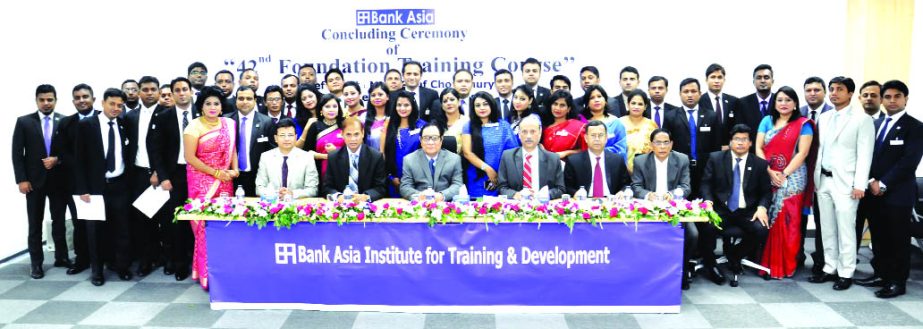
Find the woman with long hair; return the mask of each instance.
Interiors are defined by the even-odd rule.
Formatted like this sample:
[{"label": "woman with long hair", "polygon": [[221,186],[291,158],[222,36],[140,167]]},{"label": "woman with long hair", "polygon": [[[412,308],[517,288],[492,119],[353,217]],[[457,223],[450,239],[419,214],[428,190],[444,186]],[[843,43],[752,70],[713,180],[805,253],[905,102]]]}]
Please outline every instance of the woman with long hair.
[{"label": "woman with long hair", "polygon": [[419,111],[413,95],[406,91],[402,90],[393,93],[394,98],[390,103],[392,115],[387,119],[385,124],[386,128],[381,137],[380,149],[385,159],[387,171],[389,175],[389,195],[393,198],[400,198],[399,188],[402,175],[404,156],[420,148],[420,129],[426,122],[419,119]]},{"label": "woman with long hair", "polygon": [[322,95],[313,85],[303,84],[298,87],[296,94],[296,115],[294,119],[296,126],[296,133],[299,138],[302,136],[305,129],[316,121],[318,109],[318,102]]},{"label": "woman with long hair", "polygon": [[650,102],[646,94],[638,88],[628,94],[628,114],[619,119],[624,127],[626,135],[625,142],[626,140],[627,150],[625,155],[629,172],[633,171],[633,160],[636,155],[641,154],[646,154],[652,152],[652,146],[649,137],[652,132],[658,128],[657,124],[654,121],[643,116],[644,111],[648,108]]},{"label": "woman with long hair", "polygon": [[349,81],[344,84],[343,91],[344,105],[345,107],[344,112],[344,117],[356,117],[361,121],[365,121],[366,109],[362,101],[361,88],[357,81]]},{"label": "woman with long hair", "polygon": [[445,116],[447,128],[445,132],[444,136],[454,136],[456,143],[455,153],[460,154],[462,145],[461,140],[462,131],[464,127],[469,121],[469,117],[465,115],[460,107],[460,95],[454,88],[448,87],[443,90],[440,94],[440,100],[442,105],[442,109]]},{"label": "woman with long hair", "polygon": [[488,92],[479,92],[471,97],[469,115],[470,119],[462,132],[462,153],[468,164],[465,171],[469,196],[474,198],[486,195],[493,196],[498,195],[498,171],[503,151],[520,146],[506,120],[499,120],[500,112],[494,99]]},{"label": "woman with long hair", "polygon": [[380,82],[374,82],[370,87],[368,91],[369,95],[369,102],[367,107],[366,117],[364,123],[364,128],[366,139],[366,144],[370,147],[376,149],[380,149],[381,136],[384,129],[386,120],[389,114],[388,109],[390,91],[386,85]]},{"label": "woman with long hair", "polygon": [[536,116],[541,122],[541,118],[538,116],[537,105],[534,100],[534,96],[532,88],[525,84],[517,86],[512,92],[513,96],[513,109],[510,113],[509,120],[514,135],[518,135],[519,129],[519,124],[523,118],[530,116]]},{"label": "woman with long hair", "polygon": [[346,144],[341,132],[343,118],[343,112],[335,95],[331,94],[326,94],[321,97],[319,103],[320,109],[317,120],[312,124],[304,134],[304,142],[301,147],[308,151],[314,151],[314,159],[318,161],[319,177],[324,177],[326,171],[328,154]]}]

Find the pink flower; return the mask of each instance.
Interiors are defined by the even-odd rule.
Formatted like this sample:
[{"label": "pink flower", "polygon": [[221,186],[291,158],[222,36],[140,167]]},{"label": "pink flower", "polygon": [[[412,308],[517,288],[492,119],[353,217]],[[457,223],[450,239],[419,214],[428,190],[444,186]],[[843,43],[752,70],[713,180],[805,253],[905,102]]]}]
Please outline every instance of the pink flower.
[{"label": "pink flower", "polygon": [[403,211],[403,208],[398,208],[397,207],[396,212],[398,215],[402,215]]},{"label": "pink flower", "polygon": [[340,213],[337,212],[333,213],[333,214],[331,218],[333,219],[337,219],[339,218],[339,214]]},{"label": "pink flower", "polygon": [[642,216],[643,215],[649,214],[647,213],[649,212],[647,208],[643,207],[642,207],[637,211],[641,212]]},{"label": "pink flower", "polygon": [[452,209],[450,207],[446,207],[444,208],[443,209],[443,214],[448,214],[452,212]]},{"label": "pink flower", "polygon": [[691,203],[686,203],[685,205],[687,210],[692,210],[693,208]]},{"label": "pink flower", "polygon": [[361,221],[365,218],[365,214],[362,212],[361,212],[357,214],[356,219],[359,221]]},{"label": "pink flower", "polygon": [[609,217],[611,218],[618,217],[618,208],[610,208],[609,211]]},{"label": "pink flower", "polygon": [[282,204],[279,204],[275,206],[271,208],[270,209],[269,211],[271,214],[275,214],[282,210]]},{"label": "pink flower", "polygon": [[223,208],[222,210],[224,213],[225,214],[229,214],[233,212],[233,207],[230,207],[232,206],[226,204]]},{"label": "pink flower", "polygon": [[672,217],[674,216],[674,212],[673,212],[672,208],[667,208],[666,210],[665,208],[665,213],[666,213],[668,217]]},{"label": "pink flower", "polygon": [[702,209],[706,209],[708,208],[708,204],[705,202],[701,202],[700,204],[699,202],[699,207]]},{"label": "pink flower", "polygon": [[564,209],[560,208],[557,208],[556,211],[558,215],[563,215],[564,213]]},{"label": "pink flower", "polygon": [[486,207],[483,207],[479,208],[478,212],[480,215],[484,215],[487,214],[487,209]]},{"label": "pink flower", "polygon": [[184,210],[187,212],[189,212],[193,210],[193,205],[188,203],[184,205]]},{"label": "pink flower", "polygon": [[378,206],[373,203],[369,203],[369,210],[373,212],[377,212],[377,210]]},{"label": "pink flower", "polygon": [[582,212],[582,216],[584,220],[587,220],[591,218],[589,217],[591,217],[589,213],[584,212],[583,214]]},{"label": "pink flower", "polygon": [[383,206],[384,209],[388,209],[390,208],[390,204],[389,203],[385,203]]},{"label": "pink flower", "polygon": [[676,207],[677,205],[675,201],[676,200],[670,200],[669,203],[672,207]]},{"label": "pink flower", "polygon": [[457,214],[461,214],[462,212],[463,211],[459,208],[455,208],[455,213]]},{"label": "pink flower", "polygon": [[494,203],[491,208],[491,209],[495,211],[500,210],[501,204],[499,203]]}]

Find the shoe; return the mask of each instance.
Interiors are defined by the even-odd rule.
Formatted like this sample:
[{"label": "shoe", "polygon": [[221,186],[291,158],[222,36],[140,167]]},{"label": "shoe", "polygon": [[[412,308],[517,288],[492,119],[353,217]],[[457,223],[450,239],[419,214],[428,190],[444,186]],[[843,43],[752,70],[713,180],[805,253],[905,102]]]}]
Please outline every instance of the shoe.
[{"label": "shoe", "polygon": [[91,283],[95,286],[102,286],[105,282],[104,276],[102,275],[95,275],[91,277]]},{"label": "shoe", "polygon": [[176,273],[172,266],[168,265],[165,265],[163,268],[163,274],[166,275],[172,275]]},{"label": "shoe", "polygon": [[739,274],[735,274],[737,273],[733,274],[732,274],[730,278],[729,285],[731,287],[738,287],[739,285]]},{"label": "shoe", "polygon": [[822,283],[835,281],[838,279],[837,275],[831,274],[821,273],[823,274],[816,274],[812,276],[808,279],[808,282],[813,283]]},{"label": "shoe", "polygon": [[53,265],[55,267],[60,267],[69,268],[73,267],[73,264],[70,259],[65,258],[65,259],[56,260]]},{"label": "shoe", "polygon": [[796,265],[798,269],[804,268],[805,267],[806,259],[807,257],[803,254],[799,254],[796,258]]},{"label": "shoe", "polygon": [[838,279],[837,279],[833,286],[833,289],[839,291],[849,289],[852,284],[852,279],[850,278],[840,278]]},{"label": "shoe", "polygon": [[118,277],[123,281],[128,281],[132,279],[132,273],[128,270],[118,271]]},{"label": "shoe", "polygon": [[823,271],[824,264],[822,263],[815,263],[812,267],[811,271],[812,271],[813,274],[821,274],[825,273]]},{"label": "shoe", "polygon": [[85,270],[89,268],[89,265],[85,264],[74,264],[73,266],[69,268],[66,272],[67,275],[73,275],[78,274]]},{"label": "shoe", "polygon": [[151,262],[146,264],[139,264],[139,266],[135,274],[139,277],[144,277],[150,274],[153,270]]},{"label": "shoe", "polygon": [[866,287],[884,287],[887,285],[886,281],[876,274],[874,274],[871,276],[866,278],[854,280],[855,284]]},{"label": "shoe", "polygon": [[44,272],[42,266],[43,265],[32,265],[31,269],[31,273],[30,275],[32,279],[42,279],[44,276]]},{"label": "shoe", "polygon": [[186,280],[189,276],[191,274],[187,271],[176,271],[175,276],[176,281],[182,281]]},{"label": "shoe", "polygon": [[875,296],[879,298],[893,298],[902,295],[906,294],[906,288],[905,284],[891,283],[886,285],[880,290],[875,292]]},{"label": "shoe", "polygon": [[725,276],[723,274],[717,267],[711,266],[707,266],[705,269],[706,277],[711,281],[717,285],[723,285],[727,281]]}]

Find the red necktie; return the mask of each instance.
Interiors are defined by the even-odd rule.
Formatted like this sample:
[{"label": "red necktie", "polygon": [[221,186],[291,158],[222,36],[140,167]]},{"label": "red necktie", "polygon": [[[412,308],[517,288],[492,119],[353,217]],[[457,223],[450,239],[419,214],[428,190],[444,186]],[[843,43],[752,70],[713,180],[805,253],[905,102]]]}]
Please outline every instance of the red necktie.
[{"label": "red necktie", "polygon": [[603,180],[600,157],[596,156],[596,163],[593,176],[593,198],[600,198],[604,197]]},{"label": "red necktie", "polygon": [[527,154],[525,157],[525,161],[523,167],[524,167],[523,174],[523,184],[524,188],[529,190],[533,190],[532,185],[531,170],[532,172],[531,165],[531,154]]},{"label": "red necktie", "polygon": [[287,110],[286,115],[287,117],[292,118],[292,112],[291,114],[292,105],[290,104],[287,105]]}]

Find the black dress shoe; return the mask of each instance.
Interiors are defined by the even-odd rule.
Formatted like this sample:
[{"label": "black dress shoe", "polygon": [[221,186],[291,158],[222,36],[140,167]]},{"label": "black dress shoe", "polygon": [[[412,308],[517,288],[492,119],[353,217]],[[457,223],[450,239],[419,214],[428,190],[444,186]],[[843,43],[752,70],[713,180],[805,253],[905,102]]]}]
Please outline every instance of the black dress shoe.
[{"label": "black dress shoe", "polygon": [[132,279],[132,273],[128,270],[118,271],[118,277],[123,281],[128,281]]},{"label": "black dress shoe", "polygon": [[139,277],[144,277],[151,273],[153,270],[152,266],[149,262],[148,264],[143,264],[139,265],[138,270],[137,268],[136,275]]},{"label": "black dress shoe", "polygon": [[721,271],[717,268],[713,266],[709,266],[705,268],[706,276],[709,280],[718,285],[722,285],[726,282],[726,278]]},{"label": "black dress shoe", "polygon": [[182,281],[189,277],[190,273],[187,271],[176,271],[175,276],[176,281]]},{"label": "black dress shoe", "polygon": [[681,289],[684,290],[688,290],[690,289],[690,285],[689,280],[688,280],[684,277],[681,282]]},{"label": "black dress shoe", "polygon": [[74,264],[73,266],[69,268],[66,272],[67,275],[73,275],[78,274],[90,267],[86,264]]},{"label": "black dress shoe", "polygon": [[879,298],[893,298],[902,295],[906,294],[906,288],[905,284],[893,283],[885,285],[881,290],[875,292],[875,296]]},{"label": "black dress shoe", "polygon": [[42,266],[43,265],[32,265],[31,270],[31,275],[30,273],[31,278],[36,279],[42,279],[44,276],[44,272]]},{"label": "black dress shoe", "polygon": [[873,275],[866,278],[854,280],[855,284],[866,287],[884,287],[887,285],[886,281],[877,275]]},{"label": "black dress shoe", "polygon": [[163,273],[166,275],[172,275],[176,273],[172,266],[165,265],[163,268]]},{"label": "black dress shoe", "polygon": [[838,278],[834,284],[833,289],[838,291],[843,290],[849,289],[852,284],[852,279],[850,278]]},{"label": "black dress shoe", "polygon": [[808,282],[813,283],[822,283],[835,281],[839,278],[838,277],[837,275],[831,274],[821,273],[823,274],[816,274],[812,276],[808,279]]},{"label": "black dress shoe", "polygon": [[60,267],[69,268],[73,267],[73,264],[70,259],[65,259],[56,260],[53,265],[55,267]]},{"label": "black dress shoe", "polygon": [[732,287],[738,287],[739,285],[739,274],[735,273],[730,276],[729,286]]},{"label": "black dress shoe", "polygon": [[104,276],[102,275],[95,275],[91,277],[91,283],[95,286],[102,286],[105,282]]},{"label": "black dress shoe", "polygon": [[815,263],[812,267],[812,273],[815,274],[819,275],[824,273],[823,270],[824,265],[823,263],[817,264],[819,263]]}]

